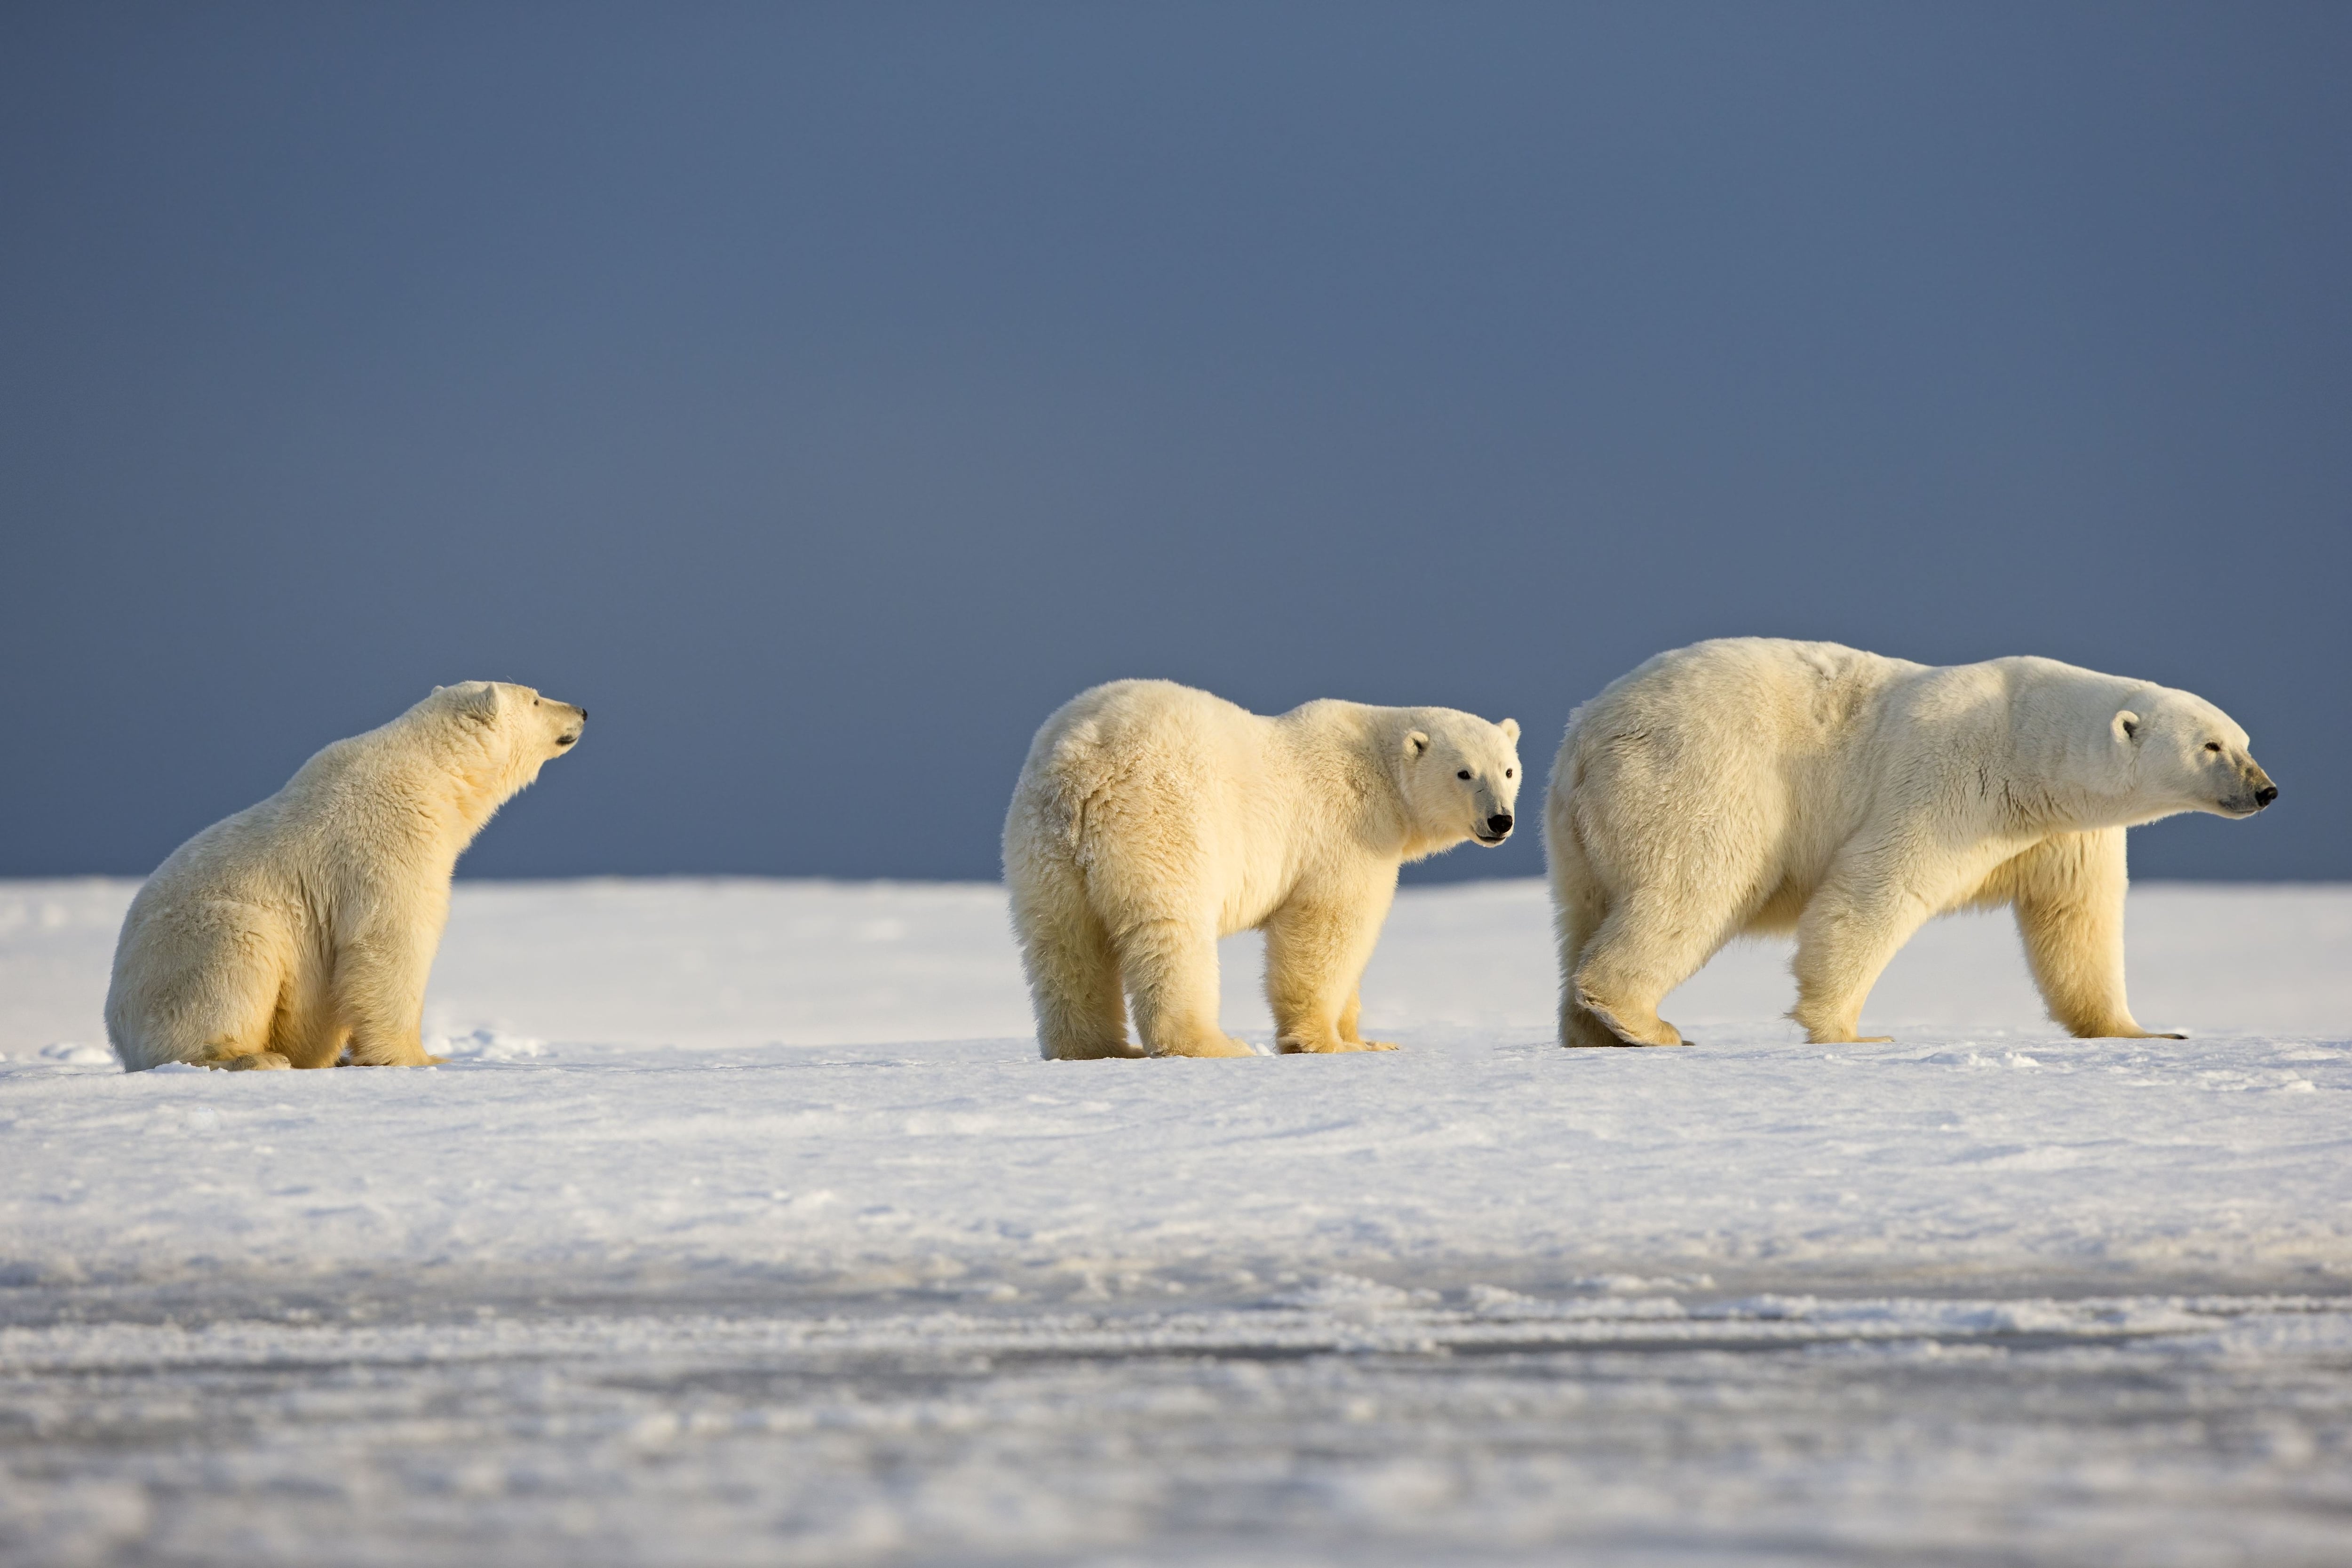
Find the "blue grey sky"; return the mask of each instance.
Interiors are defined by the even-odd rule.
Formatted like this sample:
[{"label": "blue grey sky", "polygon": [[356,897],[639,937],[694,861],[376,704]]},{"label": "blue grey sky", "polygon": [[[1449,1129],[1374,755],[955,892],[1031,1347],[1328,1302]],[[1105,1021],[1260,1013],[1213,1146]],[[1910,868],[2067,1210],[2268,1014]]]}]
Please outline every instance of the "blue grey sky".
[{"label": "blue grey sky", "polygon": [[[462,867],[477,877],[679,872],[992,878],[1008,789],[1036,723],[1086,685],[1137,674],[1191,681],[1266,712],[1323,695],[1517,716],[1538,780],[1573,704],[1654,651],[1715,634],[1821,637],[1936,663],[2031,651],[2196,689],[2246,724],[2284,798],[2259,820],[2180,819],[2134,834],[2139,876],[2352,878],[2352,8],[2339,5],[49,5],[18,2],[0,24],[0,874],[144,873],[188,833],[271,792],[319,745],[387,720],[440,681],[512,679],[592,708],[588,741],[496,821]],[[1455,850],[1421,876],[1534,875],[1527,834],[1501,851]]]}]

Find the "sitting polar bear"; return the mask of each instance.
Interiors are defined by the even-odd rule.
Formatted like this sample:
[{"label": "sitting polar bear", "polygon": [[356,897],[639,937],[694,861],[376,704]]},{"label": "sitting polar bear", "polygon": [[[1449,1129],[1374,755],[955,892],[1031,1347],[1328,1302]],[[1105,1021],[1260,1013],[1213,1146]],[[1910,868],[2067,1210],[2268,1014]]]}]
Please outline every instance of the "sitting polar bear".
[{"label": "sitting polar bear", "polygon": [[119,940],[105,1014],[110,1038],[128,1071],[179,1061],[235,1069],[330,1067],[345,1058],[361,1065],[427,1065],[419,1031],[425,984],[447,913],[450,879],[457,858],[501,804],[534,781],[543,763],[580,740],[587,711],[516,685],[475,681],[440,689],[387,725],[321,749],[273,796],[201,832],[172,854],[133,899]]},{"label": "sitting polar bear", "polygon": [[1573,714],[1551,775],[1544,829],[1562,973],[1561,1038],[1568,1045],[1675,1045],[1681,1039],[1656,1005],[1735,935],[1794,930],[1799,1000],[1791,1015],[1814,1043],[1855,1041],[1862,1005],[1891,956],[1929,917],[1961,909],[2011,904],[2050,1016],[2077,1036],[2147,1037],[2126,1006],[2122,938],[2126,827],[2189,810],[2251,816],[2278,795],[2237,723],[2195,695],[2031,657],[1937,668],[1823,643],[1743,638],[1711,641],[1656,656]]},{"label": "sitting polar bear", "polygon": [[1257,927],[1266,931],[1266,989],[1284,1052],[1334,1052],[1394,1048],[1360,1037],[1358,984],[1392,899],[1400,866],[1472,838],[1493,847],[1508,837],[1518,783],[1517,725],[1444,708],[1386,708],[1321,700],[1269,719],[1199,690],[1163,681],[1133,679],[1090,689],[1052,715],[1036,735],[1017,784],[1003,833],[1004,872],[1045,1058],[1139,1056],[1127,1039],[1122,975],[1145,1048],[1157,1057],[1255,1055],[1219,1028],[1218,937]]}]

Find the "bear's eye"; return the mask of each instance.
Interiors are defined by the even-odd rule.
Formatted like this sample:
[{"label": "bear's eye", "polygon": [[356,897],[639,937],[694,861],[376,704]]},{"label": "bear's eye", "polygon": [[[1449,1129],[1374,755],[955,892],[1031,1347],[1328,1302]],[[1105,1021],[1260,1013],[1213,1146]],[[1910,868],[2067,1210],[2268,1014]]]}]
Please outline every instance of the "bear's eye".
[{"label": "bear's eye", "polygon": [[1507,768],[1505,775],[1507,779],[1515,777],[1515,769],[1510,768]]},{"label": "bear's eye", "polygon": [[1457,777],[1462,780],[1468,780],[1473,776],[1468,769],[1458,771]]},{"label": "bear's eye", "polygon": [[2219,743],[2208,742],[2203,749],[2210,752],[2220,753],[2222,749]]}]

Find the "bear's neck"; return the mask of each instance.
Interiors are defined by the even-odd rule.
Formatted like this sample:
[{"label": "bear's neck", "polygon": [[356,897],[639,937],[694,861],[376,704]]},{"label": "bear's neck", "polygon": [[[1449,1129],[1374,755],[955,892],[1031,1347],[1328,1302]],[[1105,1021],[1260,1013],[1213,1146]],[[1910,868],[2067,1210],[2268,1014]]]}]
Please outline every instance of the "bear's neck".
[{"label": "bear's neck", "polygon": [[449,770],[451,784],[449,797],[459,836],[457,853],[462,853],[505,804],[531,782],[536,771],[516,763],[499,768],[459,767]]},{"label": "bear's neck", "polygon": [[2125,778],[2108,782],[2110,770],[2104,733],[2092,742],[2084,739],[2085,726],[2078,721],[2051,722],[2046,716],[2035,714],[2012,719],[2008,762],[1995,781],[1998,806],[2018,827],[2030,832],[2080,832],[2137,824],[2169,813],[2151,812]]},{"label": "bear's neck", "polygon": [[339,794],[364,799],[368,817],[406,842],[414,863],[431,863],[447,871],[508,799],[530,781],[511,766],[497,767],[494,757],[460,749],[420,749],[422,755],[399,745],[359,749],[343,760]]},{"label": "bear's neck", "polygon": [[1409,709],[1383,710],[1381,722],[1375,727],[1389,764],[1371,797],[1376,805],[1368,815],[1376,819],[1371,830],[1379,836],[1381,848],[1394,854],[1402,862],[1412,863],[1448,850],[1465,841],[1466,834],[1459,831],[1431,832],[1415,821],[1407,787],[1407,773],[1412,765],[1404,752],[1405,738],[1413,729],[1430,727],[1431,716],[1425,711]]}]

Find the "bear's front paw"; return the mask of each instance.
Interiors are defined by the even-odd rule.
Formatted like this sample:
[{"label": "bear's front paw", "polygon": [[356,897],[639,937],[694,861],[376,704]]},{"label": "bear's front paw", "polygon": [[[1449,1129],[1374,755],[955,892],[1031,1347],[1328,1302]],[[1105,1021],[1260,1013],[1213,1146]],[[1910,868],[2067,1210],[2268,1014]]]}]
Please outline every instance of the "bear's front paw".
[{"label": "bear's front paw", "polygon": [[1280,1054],[1333,1054],[1374,1051],[1390,1051],[1401,1048],[1393,1043],[1346,1039],[1334,1036],[1320,1039],[1295,1037],[1284,1037],[1276,1043]]}]

